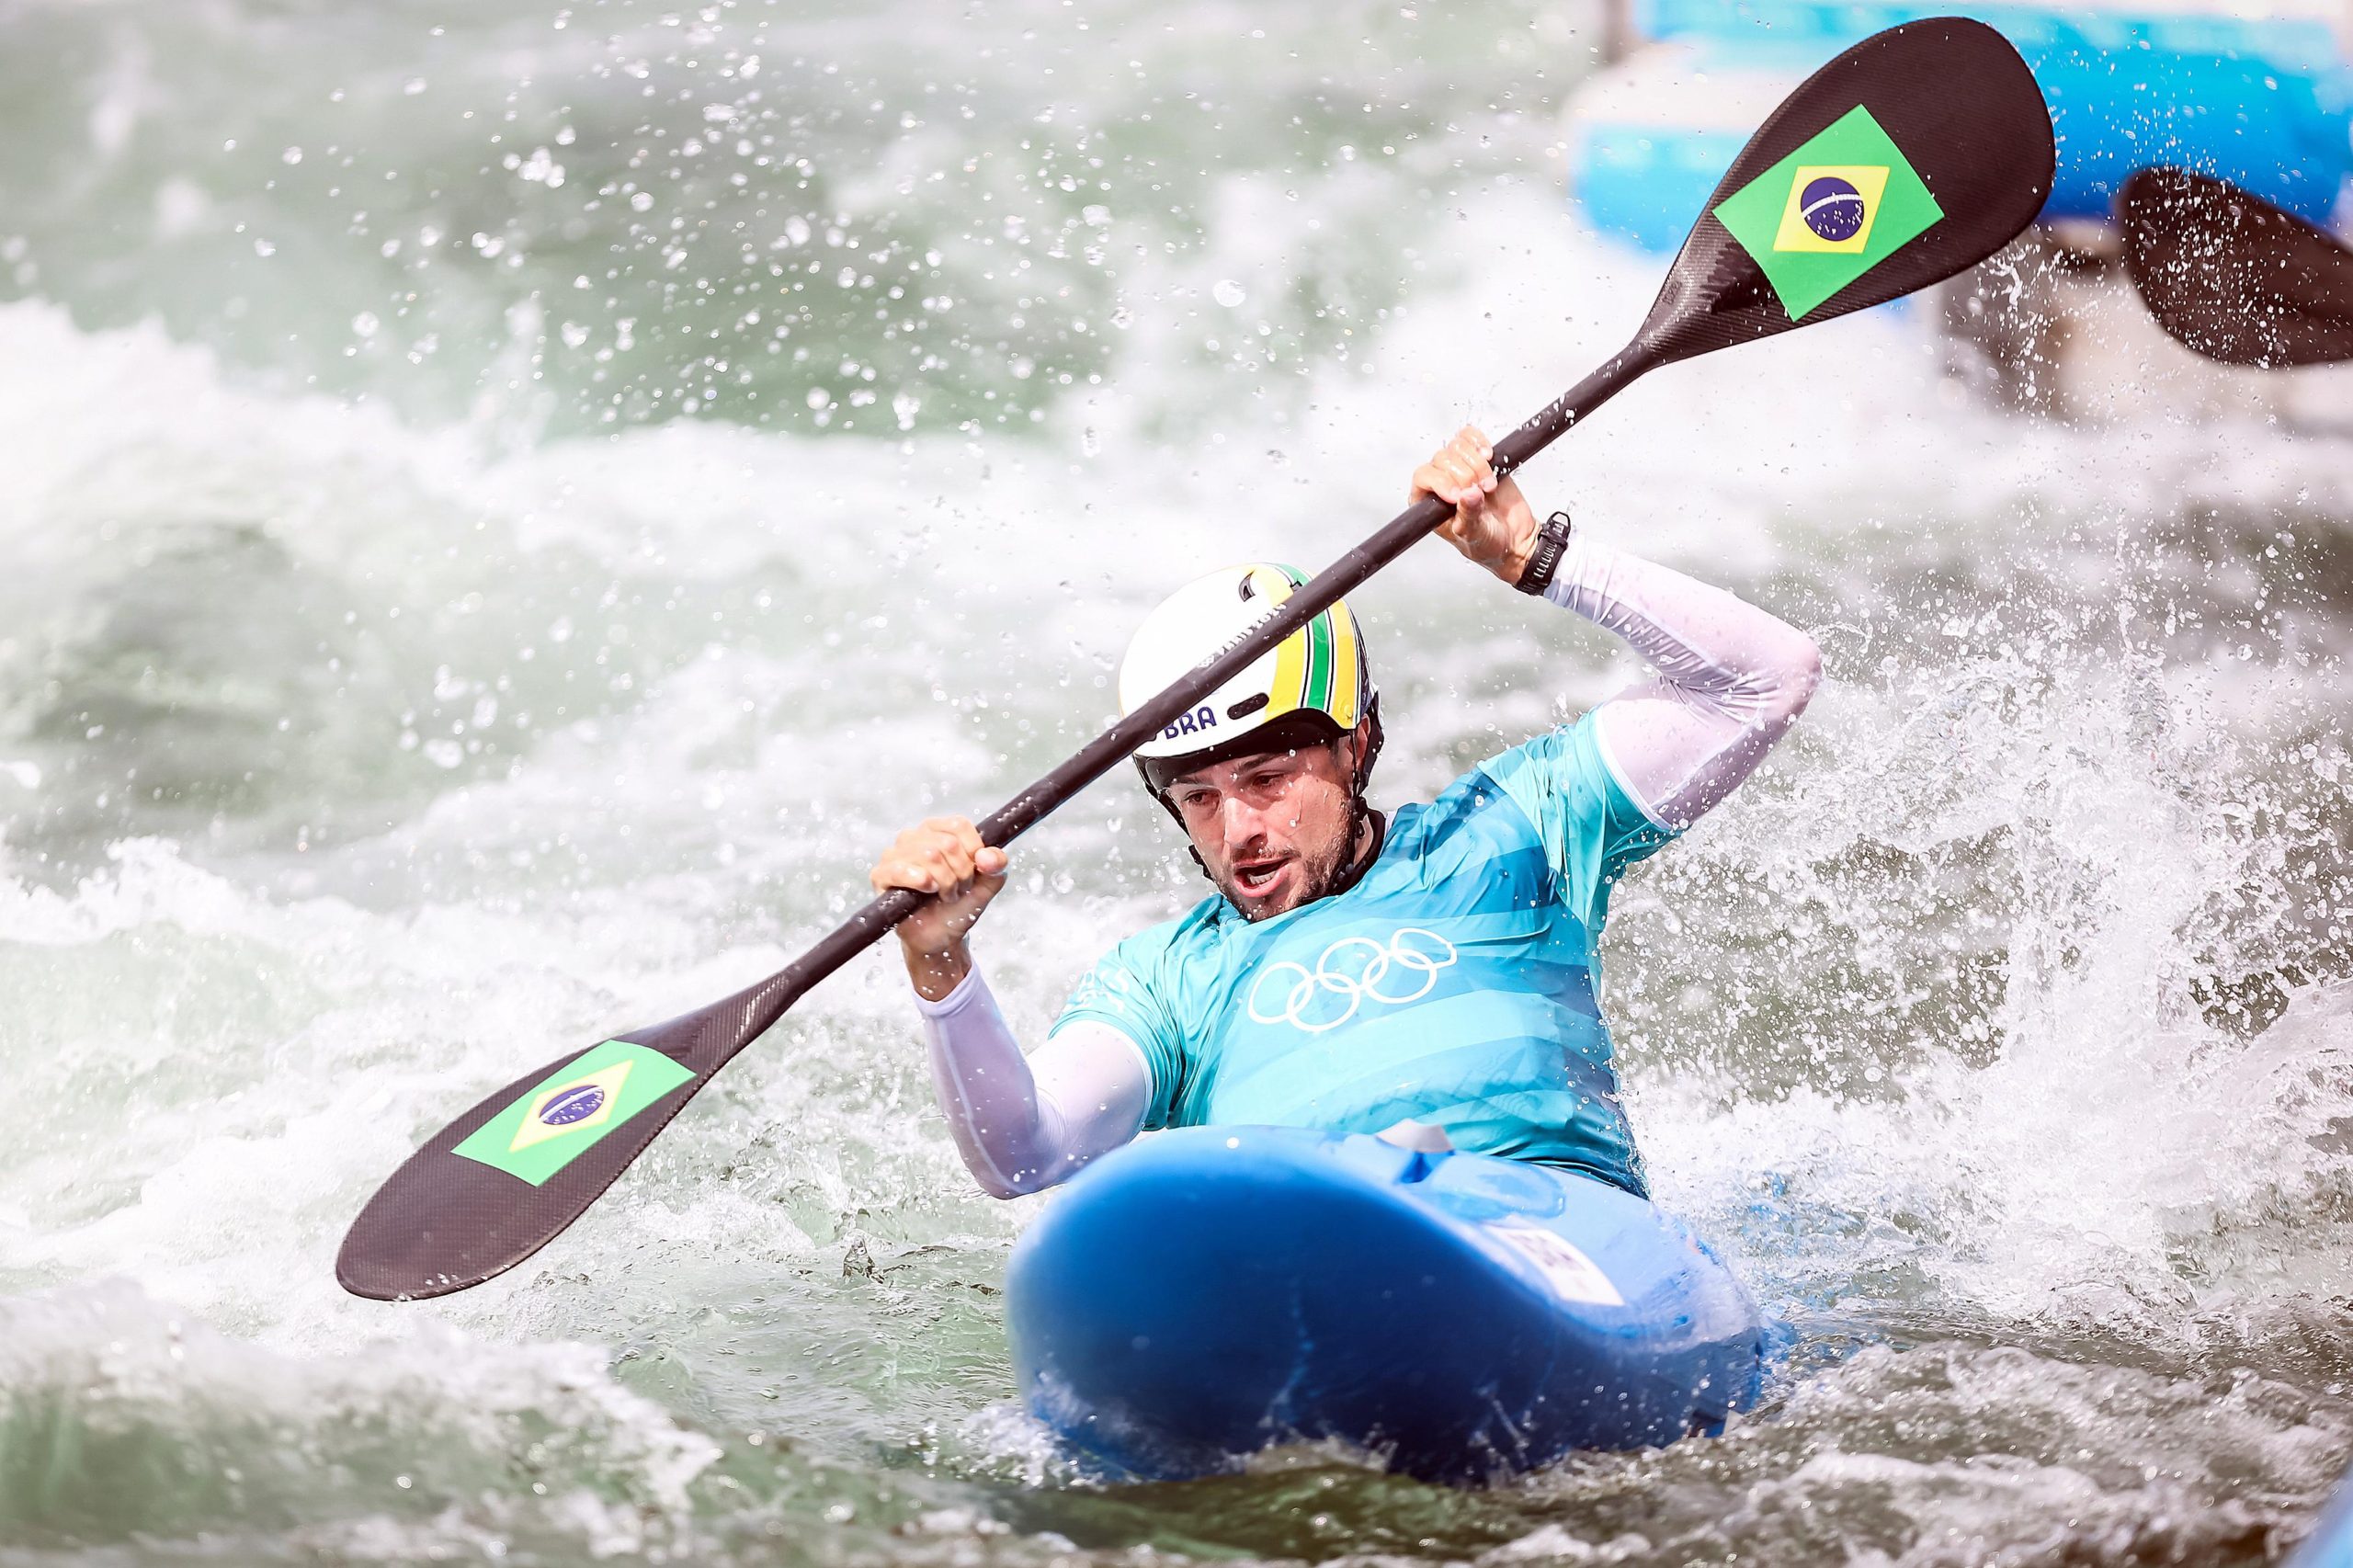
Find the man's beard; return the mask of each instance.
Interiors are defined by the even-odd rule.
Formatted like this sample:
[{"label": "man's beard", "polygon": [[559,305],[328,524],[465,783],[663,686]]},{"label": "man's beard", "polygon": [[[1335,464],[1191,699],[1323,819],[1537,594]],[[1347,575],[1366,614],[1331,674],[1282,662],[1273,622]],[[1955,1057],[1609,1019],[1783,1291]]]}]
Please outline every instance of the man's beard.
[{"label": "man's beard", "polygon": [[1335,842],[1313,856],[1302,853],[1294,862],[1300,871],[1302,892],[1296,902],[1279,907],[1243,892],[1230,871],[1211,879],[1228,902],[1253,923],[1282,915],[1329,895],[1339,887],[1353,866],[1369,821],[1360,805],[1351,813],[1347,828]]}]

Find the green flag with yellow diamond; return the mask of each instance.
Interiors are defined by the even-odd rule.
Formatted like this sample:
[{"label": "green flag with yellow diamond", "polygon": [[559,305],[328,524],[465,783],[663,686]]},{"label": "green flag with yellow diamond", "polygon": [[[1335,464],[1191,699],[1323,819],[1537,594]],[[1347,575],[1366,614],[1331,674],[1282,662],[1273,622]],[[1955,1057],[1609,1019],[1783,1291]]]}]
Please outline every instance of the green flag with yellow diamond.
[{"label": "green flag with yellow diamond", "polygon": [[631,1042],[612,1040],[591,1050],[538,1084],[455,1146],[454,1153],[539,1186],[694,1074],[663,1052]]},{"label": "green flag with yellow diamond", "polygon": [[1899,149],[1865,107],[1858,106],[1714,208],[1716,217],[1758,264],[1794,323],[1943,218],[1942,209]]}]

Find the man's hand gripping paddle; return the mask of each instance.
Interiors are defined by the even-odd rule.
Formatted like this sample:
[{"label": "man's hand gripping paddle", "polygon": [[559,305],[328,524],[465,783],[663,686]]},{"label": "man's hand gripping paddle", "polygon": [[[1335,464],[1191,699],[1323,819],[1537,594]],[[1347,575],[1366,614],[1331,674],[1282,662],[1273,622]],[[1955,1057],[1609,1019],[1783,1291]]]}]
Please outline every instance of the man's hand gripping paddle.
[{"label": "man's hand gripping paddle", "polygon": [[2117,201],[2127,272],[2164,331],[2201,356],[2232,365],[2275,369],[2353,359],[2353,250],[2315,226],[2225,182],[2171,167],[2136,172],[2125,184]]},{"label": "man's hand gripping paddle", "polygon": [[[1713,193],[1634,339],[1604,365],[1494,447],[1495,470],[1507,475],[1623,388],[1654,368],[1874,306],[1961,272],[2017,236],[2051,191],[2054,152],[2047,108],[2027,67],[1999,34],[1974,21],[1941,17],[1905,24],[1860,41],[1813,74],[1761,127]],[[775,1023],[802,994],[912,912],[921,895],[897,890],[871,901],[783,971],[710,1006],[572,1053],[503,1087],[428,1141],[377,1191],[355,1221],[337,1258],[337,1278],[352,1293],[380,1299],[435,1297],[473,1286],[525,1260],[587,1210],[713,1074]],[[1425,497],[1297,592],[1251,636],[1146,703],[978,824],[987,844],[1006,845],[1225,681],[1445,521],[1452,508]]]}]

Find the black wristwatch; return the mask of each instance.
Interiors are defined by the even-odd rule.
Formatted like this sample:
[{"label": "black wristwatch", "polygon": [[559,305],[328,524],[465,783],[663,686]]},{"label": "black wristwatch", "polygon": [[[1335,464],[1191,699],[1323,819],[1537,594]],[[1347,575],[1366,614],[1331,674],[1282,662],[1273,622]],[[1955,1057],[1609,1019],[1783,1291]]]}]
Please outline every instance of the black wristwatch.
[{"label": "black wristwatch", "polygon": [[1536,544],[1522,574],[1514,585],[1522,594],[1541,595],[1549,585],[1565,551],[1571,535],[1572,520],[1565,511],[1555,511],[1540,528]]}]

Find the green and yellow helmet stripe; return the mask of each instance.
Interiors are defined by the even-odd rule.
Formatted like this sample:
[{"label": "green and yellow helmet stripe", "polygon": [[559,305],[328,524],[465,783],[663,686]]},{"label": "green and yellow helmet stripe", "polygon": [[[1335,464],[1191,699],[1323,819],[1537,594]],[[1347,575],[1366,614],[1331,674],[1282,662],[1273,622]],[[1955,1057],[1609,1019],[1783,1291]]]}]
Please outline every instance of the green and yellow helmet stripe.
[{"label": "green and yellow helmet stripe", "polygon": [[[1278,645],[1276,670],[1268,690],[1269,700],[1263,713],[1267,720],[1296,710],[1302,705],[1307,680],[1308,650],[1304,640],[1295,633]],[[1251,569],[1257,591],[1271,604],[1278,606],[1288,599],[1302,581],[1295,570],[1279,567]]]},{"label": "green and yellow helmet stripe", "polygon": [[1327,609],[1314,618],[1304,630],[1308,642],[1307,670],[1302,706],[1315,710],[1328,710],[1333,673],[1331,614]]},{"label": "green and yellow helmet stripe", "polygon": [[[1353,728],[1361,715],[1365,677],[1357,627],[1344,600],[1335,604],[1279,646],[1276,671],[1264,716],[1268,719],[1301,710],[1325,712],[1343,729]],[[1295,567],[1277,566],[1283,582],[1262,585],[1270,602],[1280,604],[1306,580]]]},{"label": "green and yellow helmet stripe", "polygon": [[[1277,669],[1266,714],[1268,719],[1294,710],[1327,710],[1333,678],[1333,640],[1330,610],[1325,610],[1279,646]],[[1274,568],[1288,584],[1268,593],[1270,600],[1279,604],[1306,581],[1298,569],[1279,564]]]},{"label": "green and yellow helmet stripe", "polygon": [[1332,699],[1326,710],[1343,729],[1353,729],[1361,716],[1362,694],[1366,683],[1358,637],[1353,617],[1344,603],[1337,603],[1326,613],[1333,631],[1333,660],[1337,677]]}]

